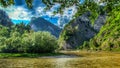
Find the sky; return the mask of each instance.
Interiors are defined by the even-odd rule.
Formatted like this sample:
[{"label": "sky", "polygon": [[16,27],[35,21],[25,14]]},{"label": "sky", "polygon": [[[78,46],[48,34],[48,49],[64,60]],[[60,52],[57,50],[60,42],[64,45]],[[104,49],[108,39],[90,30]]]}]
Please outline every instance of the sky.
[{"label": "sky", "polygon": [[42,17],[47,20],[56,25],[60,27],[62,27],[72,19],[74,14],[77,12],[76,6],[72,6],[68,8],[66,8],[64,9],[64,13],[62,15],[58,13],[59,14],[54,15],[53,12],[55,10],[57,10],[60,5],[61,4],[57,4],[57,2],[51,9],[46,11],[46,12],[44,11],[45,5],[40,1],[42,0],[34,0],[33,5],[33,9],[28,9],[25,3],[25,0],[15,0],[15,5],[10,6],[6,8],[0,7],[0,9],[2,9],[6,11],[11,19],[12,19],[13,23],[16,23],[14,24],[18,23],[22,22],[22,21],[27,24],[29,23],[32,17]]}]

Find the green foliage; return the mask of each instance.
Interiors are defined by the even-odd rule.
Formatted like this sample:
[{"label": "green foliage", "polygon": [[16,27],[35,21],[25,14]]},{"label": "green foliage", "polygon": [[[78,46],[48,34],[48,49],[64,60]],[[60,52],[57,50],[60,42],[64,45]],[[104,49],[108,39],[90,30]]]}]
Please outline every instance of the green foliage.
[{"label": "green foliage", "polygon": [[84,3],[79,5],[78,8],[77,13],[75,15],[76,18],[80,16],[84,13],[89,11],[90,13],[91,11],[90,19],[92,23],[93,26],[94,22],[100,13],[101,11],[100,12],[100,7],[95,1],[91,0],[85,0],[85,2]]},{"label": "green foliage", "polygon": [[15,32],[16,33],[12,33],[14,34],[9,38],[5,40],[5,44],[4,42],[3,48],[1,48],[2,52],[6,52],[13,53],[22,52],[20,51],[21,47],[21,41],[20,43],[21,39],[19,35],[19,33]]},{"label": "green foliage", "polygon": [[120,8],[119,8],[120,6],[120,5],[116,5],[119,6],[119,7],[117,7],[113,9],[109,12],[109,17],[107,17],[107,21],[105,25],[101,28],[100,32],[92,39],[90,40],[88,46],[93,49],[90,50],[103,50],[107,51],[105,50],[110,51],[120,51],[120,11],[119,13]]},{"label": "green foliage", "polygon": [[8,37],[9,35],[9,28],[7,27],[3,27],[1,24],[0,27],[0,36],[4,37],[2,36],[4,36]]},{"label": "green foliage", "polygon": [[[82,8],[79,6],[83,6],[83,8],[81,9],[83,9],[87,8],[87,10],[91,9],[98,7],[96,5],[96,3],[94,3],[94,0],[85,0],[85,2],[83,3],[81,3],[81,0],[42,0],[42,2],[46,5],[46,9],[50,9],[51,8],[57,3],[59,3],[61,5],[59,9],[58,7],[58,10],[55,12],[63,13],[65,8],[68,7],[70,7],[74,5],[79,9]],[[15,3],[15,1],[13,0],[0,0],[0,4],[4,7],[6,7],[10,5],[14,5]],[[32,4],[34,0],[25,0],[26,4],[28,7],[28,8],[32,8],[33,6],[33,4]],[[83,11],[87,11],[86,10],[81,10]],[[90,8],[88,8],[88,7],[89,7]]]},{"label": "green foliage", "polygon": [[[97,5],[96,0],[85,0],[83,1],[85,2],[81,3],[82,0],[42,0],[42,2],[46,5],[46,9],[48,9],[52,8],[55,4],[55,3],[59,3],[61,5],[57,12],[58,12],[62,13],[66,7],[69,7],[74,5],[78,8],[78,12],[79,14],[83,13],[85,11],[92,10],[96,12],[96,9],[98,9],[98,5],[97,7],[96,3]],[[106,3],[104,10],[107,12],[111,12],[116,6],[117,5],[118,5],[120,1],[118,0],[101,0],[97,3],[99,4],[102,3]],[[4,7],[11,6],[9,5],[14,5],[15,4],[15,0],[0,0],[0,4]],[[25,0],[26,4],[28,7],[28,8],[32,8],[33,6],[33,4],[32,4],[34,0]],[[81,11],[81,13],[79,13],[79,11]],[[80,10],[82,9],[83,9],[85,10]]]},{"label": "green foliage", "polygon": [[33,7],[32,2],[33,4],[33,0],[25,0],[26,4],[27,4],[28,8],[32,8]]},{"label": "green foliage", "polygon": [[14,0],[0,0],[0,4],[4,7],[6,7],[10,5],[13,5],[15,3]]},{"label": "green foliage", "polygon": [[0,26],[0,52],[11,53],[43,53],[54,52],[55,48],[56,50],[58,46],[57,42],[57,39],[52,35],[48,32],[34,32],[30,30],[29,26],[25,25],[22,23],[20,24],[14,25],[10,28],[2,26]]},{"label": "green foliage", "polygon": [[64,32],[63,34],[64,40],[68,40],[70,37],[74,35],[74,28],[73,30],[72,26],[68,26]]},{"label": "green foliage", "polygon": [[[0,4],[4,7],[11,6],[9,5],[14,5],[15,4],[15,0],[0,0]],[[32,4],[33,0],[25,0],[26,4],[27,4],[28,8],[32,8],[34,6]]]},{"label": "green foliage", "polygon": [[22,22],[23,23],[17,24],[12,26],[11,29],[12,32],[16,31],[20,33],[21,34],[25,33],[23,32],[28,32],[29,33],[31,29],[30,25],[26,25]]},{"label": "green foliage", "polygon": [[[36,32],[32,34],[32,38],[31,39],[32,41],[31,42],[32,42],[32,44],[31,43],[29,43],[30,45],[28,45],[28,49],[29,49],[28,52],[30,52],[31,53],[32,52],[32,53],[44,53],[44,52],[53,52],[58,46],[57,46],[57,41],[56,41],[57,39],[49,33],[47,32]],[[29,40],[28,40],[29,41]],[[30,46],[31,45],[31,46]]]},{"label": "green foliage", "polygon": [[90,46],[89,48],[89,44],[88,41],[85,41],[82,46],[81,45],[79,49],[85,49],[89,50]]},{"label": "green foliage", "polygon": [[64,55],[60,53],[40,53],[42,54],[38,53],[0,53],[0,58],[9,58],[13,57],[11,58],[21,57],[25,57],[29,58],[27,57],[32,58],[38,58],[44,56],[55,56]]},{"label": "green foliage", "polygon": [[45,8],[49,9],[54,6],[55,3],[59,3],[61,5],[57,12],[61,13],[65,10],[62,10],[66,7],[69,7],[74,5],[78,6],[80,4],[80,0],[42,0],[43,3],[46,4],[47,7]]}]

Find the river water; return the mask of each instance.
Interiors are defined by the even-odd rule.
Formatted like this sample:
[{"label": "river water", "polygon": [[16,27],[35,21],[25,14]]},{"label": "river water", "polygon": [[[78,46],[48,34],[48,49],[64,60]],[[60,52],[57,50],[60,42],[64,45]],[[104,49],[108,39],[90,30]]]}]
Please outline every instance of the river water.
[{"label": "river water", "polygon": [[[60,55],[62,56],[48,56],[36,58],[14,58],[4,59],[0,59],[0,68],[79,68],[79,63],[75,61],[77,61],[81,58],[80,57],[72,56]],[[74,63],[73,61],[74,59]]]}]

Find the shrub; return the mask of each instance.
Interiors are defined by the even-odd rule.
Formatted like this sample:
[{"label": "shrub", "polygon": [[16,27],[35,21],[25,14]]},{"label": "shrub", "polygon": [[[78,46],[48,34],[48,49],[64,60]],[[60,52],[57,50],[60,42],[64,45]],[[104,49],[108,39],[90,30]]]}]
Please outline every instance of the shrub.
[{"label": "shrub", "polygon": [[37,32],[33,33],[33,37],[32,35],[33,39],[34,45],[33,43],[32,47],[33,48],[29,47],[30,50],[31,48],[32,52],[39,53],[49,52],[53,52],[57,47],[57,40],[56,42],[57,39],[48,32]]},{"label": "shrub", "polygon": [[8,52],[13,53],[22,52],[19,50],[21,47],[21,39],[18,32],[14,32],[14,34],[13,32],[11,37],[6,39],[3,45],[3,47],[1,51],[4,52]]},{"label": "shrub", "polygon": [[11,32],[11,37],[7,38],[8,39],[1,38],[0,41],[4,42],[2,43],[0,43],[1,44],[0,49],[1,47],[1,52],[14,53],[45,53],[52,52],[58,47],[57,43],[57,39],[52,35],[48,32],[37,32],[29,33],[25,33],[22,35],[18,32],[13,32],[12,34]]}]

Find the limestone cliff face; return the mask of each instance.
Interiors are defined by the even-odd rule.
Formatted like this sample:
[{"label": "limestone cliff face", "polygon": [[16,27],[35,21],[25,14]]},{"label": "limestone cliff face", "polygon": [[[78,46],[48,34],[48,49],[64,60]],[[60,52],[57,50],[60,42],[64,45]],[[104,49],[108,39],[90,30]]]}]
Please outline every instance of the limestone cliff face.
[{"label": "limestone cliff face", "polygon": [[51,23],[44,19],[40,17],[38,18],[32,18],[30,25],[31,27],[34,31],[46,31],[50,32],[50,33],[58,38],[61,31],[61,29],[57,26]]},{"label": "limestone cliff face", "polygon": [[0,11],[0,25],[7,26],[11,26],[13,23],[12,24],[11,20],[5,11],[1,10]]},{"label": "limestone cliff face", "polygon": [[94,26],[92,26],[90,21],[89,16],[91,15],[90,12],[86,12],[86,13],[76,19],[72,22],[66,25],[64,29],[61,34],[60,39],[62,39],[63,43],[62,44],[62,48],[65,49],[73,49],[78,47],[84,43],[84,41],[88,41],[96,35],[100,29],[104,24],[106,19],[106,16],[104,15],[99,15],[99,16],[95,22]]},{"label": "limestone cliff face", "polygon": [[100,31],[101,27],[105,24],[106,20],[106,14],[102,15],[99,15],[97,19],[94,24],[94,28],[98,33]]}]

